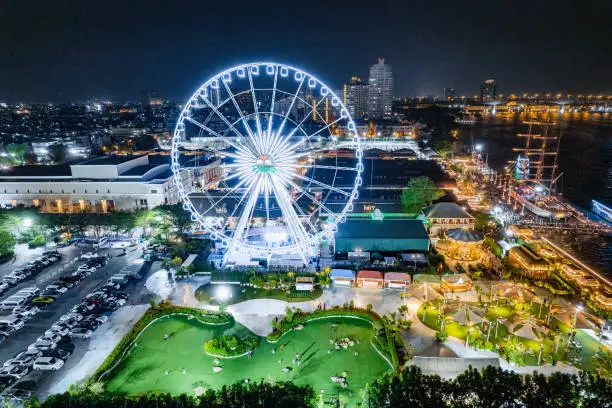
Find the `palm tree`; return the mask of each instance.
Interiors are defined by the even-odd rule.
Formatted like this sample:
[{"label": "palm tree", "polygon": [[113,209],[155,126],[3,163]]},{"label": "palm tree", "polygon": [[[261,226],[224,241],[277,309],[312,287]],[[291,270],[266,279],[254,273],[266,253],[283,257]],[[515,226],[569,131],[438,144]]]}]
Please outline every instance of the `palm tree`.
[{"label": "palm tree", "polygon": [[405,320],[407,320],[407,315],[409,311],[409,308],[405,305],[400,305],[402,306],[398,307],[398,312],[403,315]]}]

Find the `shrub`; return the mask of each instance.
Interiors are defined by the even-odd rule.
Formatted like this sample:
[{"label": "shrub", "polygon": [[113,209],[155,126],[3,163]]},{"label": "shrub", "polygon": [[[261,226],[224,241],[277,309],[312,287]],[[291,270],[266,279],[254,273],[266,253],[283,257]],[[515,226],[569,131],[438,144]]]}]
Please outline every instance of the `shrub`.
[{"label": "shrub", "polygon": [[46,240],[44,236],[42,235],[38,235],[28,242],[29,249],[30,248],[35,248],[43,246],[46,244]]},{"label": "shrub", "polygon": [[436,340],[441,343],[445,342],[447,340],[448,336],[449,335],[444,332],[440,331],[437,331],[435,335]]},{"label": "shrub", "polygon": [[243,354],[248,351],[253,350],[259,345],[259,338],[254,336],[249,335],[241,338],[225,335],[220,337],[211,339],[204,344],[204,349],[207,354],[222,356],[226,357],[237,356]]}]

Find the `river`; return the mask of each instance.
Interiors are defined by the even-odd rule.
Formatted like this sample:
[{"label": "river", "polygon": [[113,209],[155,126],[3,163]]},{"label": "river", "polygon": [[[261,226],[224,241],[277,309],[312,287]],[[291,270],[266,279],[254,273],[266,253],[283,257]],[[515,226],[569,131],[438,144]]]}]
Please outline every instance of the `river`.
[{"label": "river", "polygon": [[[561,135],[558,159],[559,170],[557,174],[563,173],[558,182],[558,190],[570,201],[585,208],[591,208],[591,200],[596,200],[612,206],[612,114],[586,113],[570,113],[562,116],[552,117],[558,124],[552,129]],[[511,116],[487,116],[480,119],[475,125],[462,127],[459,131],[458,138],[467,146],[481,144],[483,155],[488,155],[489,165],[498,170],[517,155],[511,148],[520,146],[525,141],[518,138],[517,133],[526,133],[526,126],[521,123],[527,118],[519,114]],[[612,276],[612,237],[576,236],[570,234],[552,238],[569,248],[580,258],[595,268]]]}]

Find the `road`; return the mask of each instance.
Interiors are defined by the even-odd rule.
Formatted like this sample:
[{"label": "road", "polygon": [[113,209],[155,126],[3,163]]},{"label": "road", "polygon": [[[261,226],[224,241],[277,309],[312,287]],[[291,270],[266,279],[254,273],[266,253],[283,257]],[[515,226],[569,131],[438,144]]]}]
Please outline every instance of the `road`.
[{"label": "road", "polygon": [[[106,253],[110,252],[113,256],[107,265],[97,270],[52,303],[33,318],[26,322],[25,326],[10,336],[0,348],[0,362],[5,361],[24,350],[55,323],[62,315],[66,313],[85,296],[104,283],[109,277],[118,272],[127,264],[140,261],[141,249],[136,248],[128,248],[127,255],[121,256],[122,250],[113,250],[95,251],[99,253]],[[62,261],[40,272],[35,278],[24,281],[2,294],[3,299],[21,288],[36,285],[41,289],[61,275],[70,273],[78,267],[82,262],[75,260],[82,253],[88,252],[93,249],[71,247],[59,249],[63,256]],[[74,340],[75,350],[63,369],[52,373],[45,373],[33,372],[20,381],[28,383],[28,388],[42,391],[59,378],[65,375],[70,369],[86,352],[89,346],[89,340]],[[130,281],[125,289],[129,296],[126,304],[146,304],[151,294],[143,287],[147,277],[159,269],[161,263],[157,262],[151,265],[145,264],[142,271],[143,279],[136,281]],[[33,254],[25,254],[16,260],[14,264],[9,266],[5,265],[0,269],[0,273],[4,274],[38,256],[43,251],[33,251]],[[108,325],[113,324],[109,320]]]}]

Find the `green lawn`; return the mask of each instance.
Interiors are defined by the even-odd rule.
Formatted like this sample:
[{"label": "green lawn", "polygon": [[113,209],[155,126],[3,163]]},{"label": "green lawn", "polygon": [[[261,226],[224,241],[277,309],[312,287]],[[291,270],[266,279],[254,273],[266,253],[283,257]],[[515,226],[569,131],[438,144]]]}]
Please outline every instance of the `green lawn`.
[{"label": "green lawn", "polygon": [[[360,390],[370,381],[391,369],[389,365],[372,347],[370,341],[371,326],[368,322],[346,318],[332,318],[309,322],[303,330],[290,332],[273,345],[264,339],[251,358],[221,359],[222,372],[213,373],[213,358],[204,354],[203,343],[214,336],[221,335],[223,331],[180,316],[175,316],[154,323],[143,332],[136,346],[129,355],[111,375],[106,384],[107,390],[135,394],[147,391],[160,391],[174,394],[187,393],[193,395],[195,387],[216,388],[248,379],[252,381],[267,380],[277,381],[288,380],[301,385],[310,384],[318,394],[322,388],[325,395],[334,395],[339,390],[342,398],[350,401],[352,407],[361,399]],[[330,344],[330,338],[345,338],[358,339],[360,343],[347,350],[336,351]],[[331,376],[342,376],[343,371],[347,372],[348,388],[342,389],[330,380]],[[225,334],[245,334],[249,331],[243,326],[236,324]],[[293,361],[298,351],[303,358],[299,368]],[[285,367],[292,369],[289,373],[282,372]],[[164,334],[171,335],[164,341]]]},{"label": "green lawn", "polygon": [[195,293],[196,298],[202,302],[213,304],[218,304],[220,291],[227,291],[229,296],[224,304],[233,304],[249,300],[263,298],[281,300],[289,302],[298,302],[312,300],[320,297],[322,293],[322,289],[316,286],[312,292],[308,291],[291,291],[289,294],[285,291],[278,289],[261,289],[248,286],[242,286],[234,284],[207,284],[198,288]]},{"label": "green lawn", "polygon": [[[581,347],[571,350],[567,346],[567,337],[570,330],[569,326],[555,318],[551,318],[549,324],[550,329],[561,333],[558,348],[550,335],[542,338],[542,359],[562,361],[568,361],[579,368],[589,370],[594,367],[593,358],[598,348],[598,342],[582,330],[577,330],[576,341]],[[525,365],[537,365],[538,356],[540,345],[539,341],[511,335],[507,327],[502,323],[497,328],[497,337],[495,333],[495,325],[492,326],[489,341],[494,344],[505,345],[514,336],[523,348]],[[498,317],[515,321],[522,316],[532,315],[545,317],[545,313],[540,311],[539,303],[521,303],[518,308],[508,304],[493,305],[487,309],[486,317],[492,321]],[[434,330],[440,331],[443,313],[439,315],[438,306],[443,301],[437,300],[426,303],[427,307],[424,311],[424,304],[418,310],[418,317],[424,324]],[[459,324],[452,319],[453,309],[447,309],[444,330],[449,335],[465,341],[468,330],[467,326]],[[471,344],[474,338],[486,339],[487,328],[478,323],[471,332]]]}]

